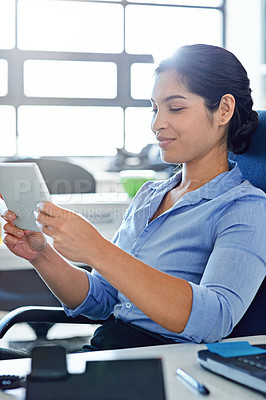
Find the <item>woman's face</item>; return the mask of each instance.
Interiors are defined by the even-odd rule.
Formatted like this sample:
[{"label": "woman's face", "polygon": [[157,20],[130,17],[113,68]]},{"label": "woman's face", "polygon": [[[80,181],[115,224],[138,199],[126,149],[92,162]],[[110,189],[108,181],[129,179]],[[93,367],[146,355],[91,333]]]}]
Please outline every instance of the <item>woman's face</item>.
[{"label": "woman's face", "polygon": [[159,74],[156,77],[151,99],[153,110],[152,125],[152,129],[159,143],[162,159],[168,163],[191,163],[201,159],[211,152],[215,155],[220,147],[219,141],[223,135],[223,131],[219,126],[220,119],[218,110],[212,113],[206,108],[203,98],[188,91],[184,85],[179,84],[174,70],[169,70]]}]

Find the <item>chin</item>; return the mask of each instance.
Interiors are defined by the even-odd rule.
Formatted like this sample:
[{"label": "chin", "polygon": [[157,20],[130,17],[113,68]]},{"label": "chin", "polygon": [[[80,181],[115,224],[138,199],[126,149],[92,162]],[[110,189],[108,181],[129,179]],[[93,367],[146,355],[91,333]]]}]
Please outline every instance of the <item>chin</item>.
[{"label": "chin", "polygon": [[184,162],[181,157],[177,161],[177,157],[169,154],[164,154],[166,153],[161,152],[161,157],[163,161],[167,164],[173,164],[178,165],[183,163]]}]

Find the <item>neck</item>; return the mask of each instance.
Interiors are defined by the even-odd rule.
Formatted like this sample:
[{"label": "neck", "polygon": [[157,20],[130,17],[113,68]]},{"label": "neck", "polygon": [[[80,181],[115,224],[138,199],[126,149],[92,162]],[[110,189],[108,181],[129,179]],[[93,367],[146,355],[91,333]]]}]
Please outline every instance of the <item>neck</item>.
[{"label": "neck", "polygon": [[179,188],[189,191],[195,190],[202,186],[213,179],[218,175],[228,170],[228,166],[227,151],[215,157],[211,157],[208,155],[203,158],[199,160],[194,161],[190,163],[184,163],[182,171],[182,179],[180,183]]}]

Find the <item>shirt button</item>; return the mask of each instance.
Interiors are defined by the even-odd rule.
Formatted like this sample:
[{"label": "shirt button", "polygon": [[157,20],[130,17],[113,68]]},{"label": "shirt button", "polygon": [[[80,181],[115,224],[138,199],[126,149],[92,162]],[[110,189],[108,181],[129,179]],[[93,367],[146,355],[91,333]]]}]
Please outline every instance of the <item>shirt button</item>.
[{"label": "shirt button", "polygon": [[131,308],[131,303],[129,302],[126,303],[126,307],[127,309]]}]

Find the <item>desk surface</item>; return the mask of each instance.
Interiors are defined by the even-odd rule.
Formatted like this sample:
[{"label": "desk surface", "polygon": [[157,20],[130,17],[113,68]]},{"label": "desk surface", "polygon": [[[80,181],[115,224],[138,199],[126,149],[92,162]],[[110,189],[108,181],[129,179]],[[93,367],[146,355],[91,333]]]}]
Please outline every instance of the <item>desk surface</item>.
[{"label": "desk surface", "polygon": [[[197,360],[197,351],[207,348],[205,345],[189,344],[176,344],[172,345],[158,346],[143,348],[131,349],[85,353],[73,354],[68,356],[68,368],[70,373],[80,373],[84,371],[86,360],[104,360],[117,359],[162,357],[163,369],[166,393],[166,399],[170,400],[187,399],[185,400],[199,399],[200,395],[192,388],[187,385],[176,376],[175,372],[177,368],[182,368],[208,387],[210,394],[207,398],[210,400],[253,400],[266,399],[263,395],[252,390],[207,371],[200,366]],[[0,374],[14,374],[25,375],[30,372],[30,359],[0,361]],[[0,400],[8,399],[12,400],[24,400],[25,393],[24,389],[18,389],[4,393],[0,393]],[[266,344],[266,335],[260,336],[230,339],[230,341],[247,340],[252,344]]]}]

